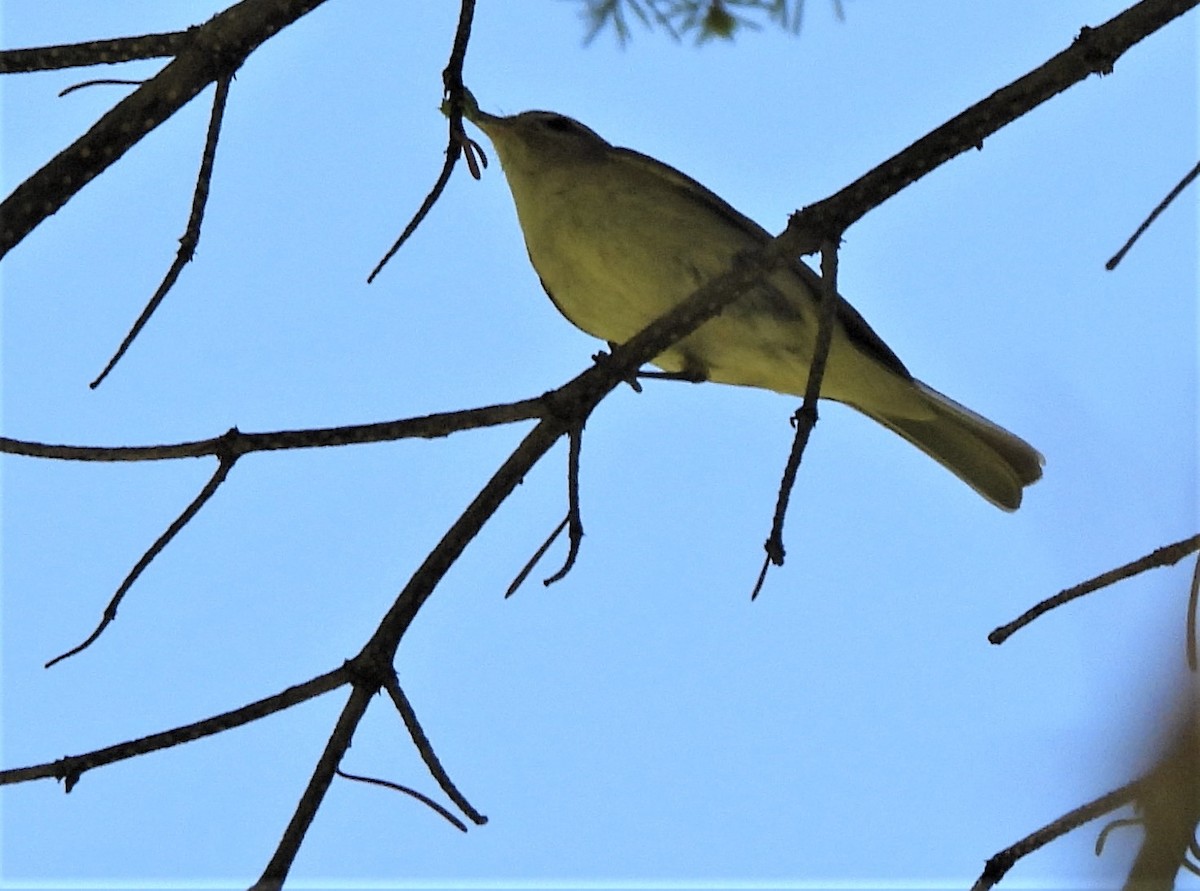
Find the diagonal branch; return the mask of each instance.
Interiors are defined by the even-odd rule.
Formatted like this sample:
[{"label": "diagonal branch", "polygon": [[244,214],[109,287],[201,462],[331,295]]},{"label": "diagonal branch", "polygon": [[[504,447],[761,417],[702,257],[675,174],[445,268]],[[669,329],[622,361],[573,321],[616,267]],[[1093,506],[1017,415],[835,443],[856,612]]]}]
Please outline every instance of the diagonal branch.
[{"label": "diagonal branch", "polygon": [[547,537],[519,572],[506,590],[504,597],[509,598],[516,592],[544,555],[561,534],[567,527],[571,516],[567,514],[563,519]]},{"label": "diagonal branch", "polygon": [[1200,163],[1198,163],[1180,180],[1153,210],[1112,258],[1107,261],[1105,265],[1106,270],[1112,271],[1120,262],[1141,236],[1153,223],[1156,219],[1200,173]]},{"label": "diagonal branch", "polygon": [[89,385],[93,390],[101,383],[125,353],[177,280],[184,267],[193,257],[199,240],[202,222],[210,188],[216,149],[232,78],[232,74],[218,78],[200,169],[197,178],[190,215],[175,259],[158,288],[114,354],[101,372]]},{"label": "diagonal branch", "polygon": [[467,817],[478,825],[485,825],[489,820],[474,808],[465,798],[452,781],[435,753],[429,740],[420,724],[414,709],[400,685],[395,671],[391,670],[384,682],[384,687],[400,714],[413,742],[434,779],[446,794]]},{"label": "diagonal branch", "polygon": [[1127,784],[1073,810],[1027,836],[989,859],[982,873],[972,887],[972,891],[987,891],[998,883],[1017,861],[1085,823],[1104,815],[1134,801],[1142,790],[1144,778]]},{"label": "diagonal branch", "polygon": [[142,573],[213,495],[226,478],[237,459],[237,455],[221,460],[216,471],[197,496],[157,539],[138,561],[119,586],[104,611],[101,621],[90,635],[80,644],[48,661],[44,667],[49,668],[62,661],[81,652],[90,646],[116,618],[118,608],[125,595]]},{"label": "diagonal branch", "polygon": [[319,759],[309,784],[305,789],[273,856],[252,889],[280,889],[306,833],[330,785],[342,758],[349,747],[352,737],[368,706],[374,691],[364,686],[355,686]]},{"label": "diagonal branch", "polygon": [[352,781],[384,787],[407,795],[422,803],[463,832],[467,832],[467,826],[447,809],[429,797],[408,786],[381,779],[348,773],[340,768],[336,768],[335,775]]},{"label": "diagonal branch", "polygon": [[1062,591],[1032,607],[1016,619],[992,631],[988,636],[989,642],[998,645],[1003,643],[1016,632],[1051,610],[1102,588],[1150,569],[1172,565],[1200,548],[1200,534],[1159,548],[1135,560],[1110,570]]},{"label": "diagonal branch", "polygon": [[[649,359],[679,340],[743,295],[773,263],[769,246],[735,262],[733,270],[713,280],[612,352],[606,361],[595,365],[544,398],[553,404],[553,412],[530,431],[435,546],[405,586],[363,649],[350,661],[356,665],[393,664],[400,641],[421,608],[460,555],[535,464],[541,459],[561,436],[582,425],[600,401]],[[368,704],[374,689],[369,683],[355,687],[275,851],[254,889],[275,889],[281,887]]]},{"label": "diagonal branch", "polygon": [[250,704],[197,722],[76,756],[65,757],[56,761],[27,767],[0,771],[0,786],[40,779],[52,778],[65,781],[65,791],[69,793],[83,774],[88,770],[185,743],[247,724],[322,695],[350,682],[352,677],[349,667],[343,666]]},{"label": "diagonal branch", "polygon": [[0,205],[0,257],[4,256],[43,220],[55,213],[85,185],[125,154],[129,149],[220,77],[231,76],[257,47],[278,32],[318,6],[326,0],[243,0],[193,30],[174,60],[110,110],[82,136],[24,181]]},{"label": "diagonal branch", "polygon": [[176,56],[186,48],[194,36],[195,28],[184,31],[170,32],[84,42],[80,43],[0,51],[0,74],[21,73],[91,66],[99,64],[115,64],[135,60]]},{"label": "diagonal branch", "polygon": [[[1096,28],[1083,28],[1070,47],[1027,74],[975,104],[835,194],[793,215],[783,239],[794,254],[806,254],[819,250],[821,231],[843,232],[869,211],[950,159],[973,148],[981,149],[985,138],[1092,74],[1110,74],[1120,56],[1139,41],[1200,4],[1200,0],[1143,0]],[[812,215],[827,221],[823,228],[811,224]]]}]

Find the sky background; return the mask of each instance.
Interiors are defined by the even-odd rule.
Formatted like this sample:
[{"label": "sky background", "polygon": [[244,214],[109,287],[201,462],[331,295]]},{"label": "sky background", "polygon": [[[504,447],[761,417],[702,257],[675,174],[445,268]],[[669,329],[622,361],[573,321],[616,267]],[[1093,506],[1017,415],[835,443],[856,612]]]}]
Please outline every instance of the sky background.
[{"label": "sky background", "polygon": [[[398,674],[447,770],[490,824],[461,835],[420,804],[377,788],[335,781],[291,873],[294,886],[539,886],[969,887],[990,855],[1149,766],[1184,676],[1184,610],[1191,563],[1157,571],[1051,613],[997,649],[985,635],[1051,593],[1197,531],[1197,203],[1194,189],[1161,218],[1114,273],[1102,264],[1197,159],[1196,13],[1134,47],[1107,78],[1089,78],[908,189],[847,231],[838,274],[841,290],[920,378],[1030,440],[1046,455],[1045,475],[1015,516],[998,511],[912,447],[847,408],[825,406],[799,475],[786,530],[787,562],[750,603],[797,401],[741,388],[654,382],[614,393],[588,421],[581,462],[584,546],[572,574],[550,589],[532,582],[506,602],[503,589],[565,512],[565,443],[532,471],[423,608],[398,652]],[[97,392],[87,389],[169,267],[187,218],[213,91],[207,90],[29,236],[3,263],[3,434],[87,445],[151,444],[254,431],[378,421],[529,398],[584,370],[599,345],[559,317],[532,274],[498,163],[477,183],[461,167],[430,218],[372,286],[364,280],[426,193],[442,163],[441,75],[453,36],[457,4],[328,3],[259,49],[239,71],[231,93],[199,253],[127,356]],[[207,717],[327,671],[355,653],[429,549],[526,432],[525,425],[425,441],[252,455],[128,594],[116,622],[90,650],[48,671],[41,664],[87,637],[123,575],[212,475],[213,460],[104,466],[3,457],[2,766],[49,761]],[[770,28],[699,47],[638,29],[623,50],[607,32],[585,47],[576,3],[479,3],[465,79],[488,111],[552,108],[691,174],[772,231],[961,110],[1038,65],[1128,5],[1125,1],[848,3],[842,23],[823,0],[809,0],[798,37]],[[268,861],[346,697],[341,691],[237,731],[87,773],[69,797],[49,780],[3,789],[0,874],[6,887],[249,885]],[[90,77],[150,77],[164,62],[3,77],[3,177],[5,193],[90,126],[128,87],[58,91]],[[207,20],[225,2],[120,2],[4,0],[2,46],[11,48],[178,29]],[[1102,859],[1092,856],[1097,822],[1020,862],[1001,887],[1086,887],[1119,882],[1141,835],[1116,830]],[[375,700],[342,766],[440,796],[389,704]],[[534,574],[543,579],[561,564],[560,543]]]}]

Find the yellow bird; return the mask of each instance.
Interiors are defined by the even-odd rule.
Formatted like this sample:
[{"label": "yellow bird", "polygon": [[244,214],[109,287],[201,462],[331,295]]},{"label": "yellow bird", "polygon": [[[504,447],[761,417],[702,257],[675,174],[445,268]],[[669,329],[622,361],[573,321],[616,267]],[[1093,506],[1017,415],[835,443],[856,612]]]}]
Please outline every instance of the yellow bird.
[{"label": "yellow bird", "polygon": [[[771,234],[696,181],[666,164],[627,148],[615,147],[580,122],[554,112],[530,111],[506,117],[483,113],[468,94],[464,116],[483,130],[494,144],[512,194],[531,261],[552,301],[567,319],[585,332],[612,343],[622,343],[716,276],[728,270],[736,254],[764,246]],[[1013,511],[1021,504],[1023,488],[1041,478],[1043,457],[1027,442],[917,380],[851,305],[839,297],[831,348],[820,395],[851,406],[920,448],[997,506]],[[768,276],[762,285],[652,360],[657,367],[707,380],[803,396],[815,344],[820,294],[820,276],[798,260]]]}]

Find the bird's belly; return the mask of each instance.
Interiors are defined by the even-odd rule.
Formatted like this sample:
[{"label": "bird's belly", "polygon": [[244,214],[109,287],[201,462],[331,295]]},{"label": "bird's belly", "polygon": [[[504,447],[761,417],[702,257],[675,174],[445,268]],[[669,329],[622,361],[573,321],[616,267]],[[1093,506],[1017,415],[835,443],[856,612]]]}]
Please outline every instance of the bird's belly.
[{"label": "bird's belly", "polygon": [[[531,261],[557,308],[578,328],[605,341],[622,344],[706,283],[731,268],[736,253],[761,246],[751,235],[719,220],[697,223],[691,206],[657,206],[652,230],[637,216],[647,209],[642,201],[609,193],[594,200],[533,202],[537,219],[522,219],[523,231],[539,233],[536,239],[525,238]],[[783,267],[714,318],[651,360],[664,370],[694,374],[716,382],[762,388],[795,395],[803,394],[815,345],[817,298],[796,271]],[[824,396],[862,406],[881,401],[901,403],[906,382],[854,348],[840,323],[836,326],[822,391]],[[584,215],[579,208],[605,207],[605,213]],[[642,238],[629,238],[629,232],[650,233]],[[553,216],[543,216],[547,208],[557,209]]]}]

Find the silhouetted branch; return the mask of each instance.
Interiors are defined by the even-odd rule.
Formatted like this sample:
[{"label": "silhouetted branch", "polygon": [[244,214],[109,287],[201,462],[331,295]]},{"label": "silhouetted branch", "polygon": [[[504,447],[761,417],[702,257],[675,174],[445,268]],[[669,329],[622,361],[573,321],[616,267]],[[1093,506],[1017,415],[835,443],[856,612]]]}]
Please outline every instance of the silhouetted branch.
[{"label": "silhouetted branch", "polygon": [[[806,254],[819,250],[821,231],[843,232],[869,211],[950,159],[970,149],[981,149],[985,138],[1092,74],[1110,74],[1117,60],[1135,44],[1193,8],[1200,0],[1142,0],[1096,28],[1084,27],[1070,47],[1051,58],[1047,62],[960,113],[835,194],[793,215],[782,240],[792,254]],[[811,218],[827,221],[824,228],[813,227]]]},{"label": "silhouetted branch", "polygon": [[153,560],[197,513],[224,481],[237,460],[236,456],[220,461],[217,469],[198,495],[156,540],[142,556],[122,582],[105,609],[101,621],[92,633],[80,644],[45,663],[45,668],[49,668],[58,663],[81,652],[90,646],[116,618],[119,605],[135,581]]},{"label": "silhouetted branch", "polygon": [[391,441],[409,438],[438,438],[457,432],[541,418],[546,410],[543,396],[516,402],[368,424],[255,433],[244,433],[234,427],[222,435],[202,440],[155,446],[74,446],[43,443],[0,437],[0,453],[59,460],[106,462],[126,462],[168,460],[218,455],[228,451],[239,455],[253,452],[328,447]]},{"label": "silhouetted branch", "polygon": [[1105,268],[1110,271],[1116,267],[1134,244],[1153,222],[1166,208],[1200,173],[1200,163],[1197,163],[1181,180],[1155,208],[1116,254],[1106,262]]},{"label": "silhouetted branch", "polygon": [[368,706],[374,691],[362,686],[355,686],[339,717],[289,823],[262,875],[252,888],[260,891],[280,889],[306,833],[332,781],[334,775]]},{"label": "silhouetted branch", "polygon": [[1067,813],[990,858],[987,862],[982,873],[972,887],[972,891],[987,891],[996,885],[1017,861],[1066,833],[1090,821],[1134,801],[1141,790],[1142,781],[1138,780],[1125,785]]},{"label": "silhouetted branch", "polygon": [[[582,425],[599,402],[642,364],[702,324],[746,292],[766,269],[768,249],[738,259],[733,270],[711,281],[617,349],[606,363],[596,364],[544,398],[553,404],[551,412],[532,429],[438,542],[407,583],[363,649],[352,660],[354,677],[382,678],[382,670],[371,666],[391,665],[404,633],[454,562],[520,482],[561,436]],[[353,692],[272,857],[255,889],[280,888],[371,697],[382,681],[357,681]]]},{"label": "silhouetted branch", "polygon": [[144,83],[144,80],[105,78],[89,80],[74,84],[62,90],[58,93],[58,97],[61,98],[79,90],[91,87],[109,85],[136,86]]},{"label": "silhouetted branch", "polygon": [[327,693],[349,682],[352,676],[345,665],[284,690],[279,693],[244,706],[197,722],[76,756],[65,757],[52,762],[21,768],[0,771],[0,786],[49,778],[65,781],[65,791],[69,793],[85,771],[91,769],[182,744],[246,724]]},{"label": "silhouetted branch", "polygon": [[41,47],[0,51],[0,74],[25,73],[106,64],[114,64],[142,59],[174,56],[183,51],[194,37],[196,28],[188,30]]},{"label": "silhouetted branch", "polygon": [[126,153],[129,149],[216,80],[233,75],[247,57],[265,41],[326,0],[243,0],[187,33],[171,62],[111,109],[83,135],[15,188],[0,205],[0,257],[4,256],[44,219],[55,213],[83,187]]},{"label": "silhouetted branch", "polygon": [[760,592],[771,564],[783,566],[785,553],[782,535],[787,509],[804,450],[818,419],[817,403],[831,345],[838,298],[837,289],[837,245],[840,241],[841,232],[831,232],[822,247],[822,269],[818,327],[813,356],[806,384],[802,405],[792,417],[796,433],[781,481],[770,535],[764,544],[766,556],[751,595],[753,601]]},{"label": "silhouetted branch", "polygon": [[[440,787],[468,818],[478,825],[486,825],[487,817],[476,810],[465,798],[450,778],[433,749],[429,740],[419,722],[415,711],[399,683],[398,678],[393,669],[385,681],[384,686],[402,718],[403,722],[429,771]],[[466,827],[462,826],[464,832]]]},{"label": "silhouetted branch", "polygon": [[474,0],[461,0],[459,19],[448,65],[443,72],[444,94],[448,97],[447,110],[449,134],[443,167],[434,185],[410,221],[367,278],[368,284],[372,282],[423,221],[441,195],[461,154],[465,151],[469,168],[473,177],[479,180],[480,172],[473,152],[478,152],[483,161],[483,167],[487,166],[486,156],[476,142],[466,135],[462,122],[464,88],[462,78],[462,69],[469,40],[475,4]]},{"label": "silhouetted branch", "polygon": [[568,513],[548,536],[521,570],[507,588],[504,596],[506,599],[514,594],[553,543],[566,528],[570,518]]},{"label": "silhouetted branch", "polygon": [[386,780],[348,773],[338,767],[335,772],[337,776],[353,781],[380,786],[405,794],[419,801],[437,813],[465,834],[469,828],[446,808],[427,796],[409,787]]},{"label": "silhouetted branch", "polygon": [[1142,557],[1064,590],[1032,607],[1013,621],[997,628],[988,635],[988,641],[999,646],[1017,631],[1029,624],[1043,614],[1059,606],[1148,569],[1172,565],[1200,548],[1200,534],[1162,547]]},{"label": "silhouetted branch", "polygon": [[178,278],[184,267],[192,259],[199,240],[203,218],[210,187],[217,144],[232,78],[228,75],[218,78],[202,160],[195,187],[190,215],[175,259],[158,288],[114,354],[101,372],[89,385],[93,390],[101,383],[125,353]]},{"label": "silhouetted branch", "polygon": [[564,578],[573,566],[577,558],[584,533],[583,529],[579,499],[579,462],[582,438],[582,426],[569,430],[568,473],[568,512],[567,516],[569,549],[563,565],[557,572],[544,580],[543,585],[548,586]]}]

